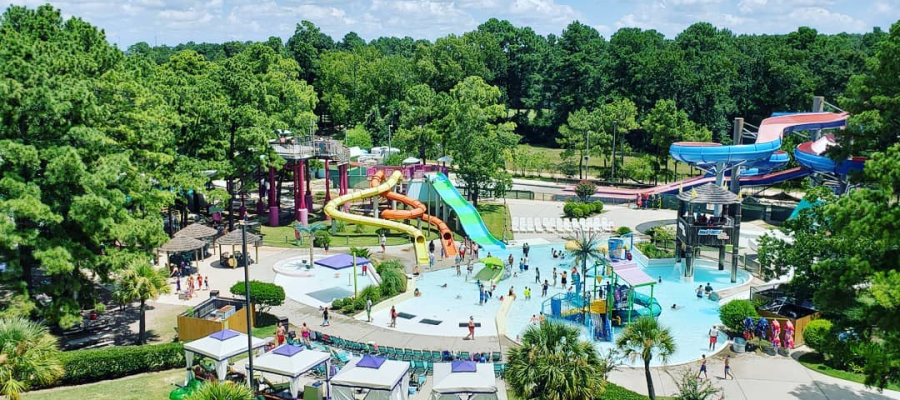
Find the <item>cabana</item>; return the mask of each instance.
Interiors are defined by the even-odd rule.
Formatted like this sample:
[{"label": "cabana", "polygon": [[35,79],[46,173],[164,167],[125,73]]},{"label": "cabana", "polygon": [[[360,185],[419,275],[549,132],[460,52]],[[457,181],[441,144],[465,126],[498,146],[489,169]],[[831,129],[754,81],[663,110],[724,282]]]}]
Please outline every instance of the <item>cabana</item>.
[{"label": "cabana", "polygon": [[352,359],[331,379],[330,384],[332,391],[332,399],[337,400],[355,400],[354,389],[365,389],[369,391],[363,399],[367,400],[407,400],[409,395],[409,381],[407,377],[409,370],[409,362],[388,360],[380,357],[366,355],[361,358]]},{"label": "cabana", "polygon": [[434,363],[434,385],[430,398],[432,400],[498,400],[496,382],[493,363],[476,363],[472,361],[454,361],[450,363]]},{"label": "cabana", "polygon": [[[243,244],[243,235],[241,229],[236,229],[223,236],[216,239],[215,243],[220,247],[219,252],[223,255],[221,246],[226,245],[230,245],[232,248],[232,254],[236,253],[235,252],[234,246],[241,245]],[[259,262],[259,257],[258,248],[262,242],[262,236],[250,232],[246,232],[246,237],[247,243],[254,246],[256,258],[256,262]],[[220,265],[221,267],[225,267],[225,265]]]},{"label": "cabana", "polygon": [[326,385],[329,380],[330,358],[330,354],[313,350],[306,350],[304,347],[287,344],[277,348],[274,350],[259,357],[254,360],[254,366],[256,370],[283,376],[289,378],[291,398],[297,399],[300,388],[300,376],[317,367],[324,364],[326,372]]},{"label": "cabana", "polygon": [[167,259],[170,253],[194,252],[194,259],[197,271],[199,271],[199,262],[201,255],[197,251],[202,249],[207,245],[203,241],[185,236],[176,236],[161,246],[160,250],[167,253]]},{"label": "cabana", "polygon": [[[184,347],[187,370],[186,384],[193,378],[192,369],[194,354],[205,356],[213,359],[216,363],[216,373],[219,380],[224,380],[227,374],[228,362],[230,358],[248,351],[248,340],[247,335],[239,332],[228,329],[224,329],[208,336],[191,342],[185,343]],[[262,339],[252,337],[252,348],[257,349],[264,346],[267,343]]]}]

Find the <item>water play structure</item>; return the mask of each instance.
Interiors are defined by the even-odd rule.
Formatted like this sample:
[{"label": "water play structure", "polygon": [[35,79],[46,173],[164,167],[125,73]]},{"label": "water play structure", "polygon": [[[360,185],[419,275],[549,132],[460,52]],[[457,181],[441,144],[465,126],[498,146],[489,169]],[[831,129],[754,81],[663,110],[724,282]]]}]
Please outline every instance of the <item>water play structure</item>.
[{"label": "water play structure", "polygon": [[[426,206],[420,201],[392,191],[389,191],[382,194],[386,199],[399,202],[408,206],[410,210],[386,210],[380,211],[380,216],[385,219],[394,220],[403,220],[420,218],[425,221],[433,225],[438,229],[442,245],[445,252],[445,256],[452,257],[456,256],[458,252],[452,232],[444,221],[437,217],[426,213]],[[381,184],[385,174],[383,170],[379,170],[374,173],[370,182],[370,187],[376,187]]]},{"label": "water play structure", "polygon": [[403,174],[399,171],[395,171],[386,181],[374,187],[340,196],[327,203],[324,210],[325,214],[335,219],[357,224],[374,226],[407,233],[412,238],[417,264],[426,267],[429,263],[428,253],[425,244],[425,237],[420,230],[414,227],[385,219],[376,218],[353,214],[339,209],[339,207],[347,203],[380,195],[391,191],[401,179]]}]

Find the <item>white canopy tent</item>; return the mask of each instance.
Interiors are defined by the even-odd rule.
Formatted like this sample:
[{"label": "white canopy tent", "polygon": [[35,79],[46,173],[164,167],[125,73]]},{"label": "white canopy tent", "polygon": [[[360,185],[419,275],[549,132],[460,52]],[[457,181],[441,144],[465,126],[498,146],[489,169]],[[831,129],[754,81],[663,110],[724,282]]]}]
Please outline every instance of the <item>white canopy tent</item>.
[{"label": "white canopy tent", "polygon": [[[193,355],[197,354],[208,357],[216,361],[216,370],[217,376],[221,381],[226,378],[228,365],[227,360],[237,355],[244,353],[248,351],[248,338],[246,334],[228,329],[213,333],[206,337],[189,342],[184,345],[185,356],[187,368],[187,372],[186,385],[192,377]],[[252,348],[257,349],[264,346],[267,343],[263,340],[252,336]]]},{"label": "white canopy tent", "polygon": [[431,400],[494,400],[498,399],[493,363],[477,363],[470,361],[454,361],[450,363],[434,363],[434,385],[431,396]]},{"label": "white canopy tent", "polygon": [[361,358],[351,359],[330,381],[332,400],[355,400],[354,389],[368,389],[369,391],[363,399],[368,400],[408,400],[409,392],[409,382],[408,378],[409,362],[387,360],[383,358],[366,355]]},{"label": "white canopy tent", "polygon": [[304,350],[304,347],[287,344],[277,348],[274,350],[259,357],[254,360],[254,368],[259,371],[267,372],[287,377],[290,383],[290,394],[293,399],[297,399],[300,387],[300,376],[322,364],[326,364],[326,385],[328,381],[330,354],[313,350]]},{"label": "white canopy tent", "polygon": [[421,162],[421,159],[414,157],[409,157],[401,161],[402,165],[410,165],[417,164]]}]

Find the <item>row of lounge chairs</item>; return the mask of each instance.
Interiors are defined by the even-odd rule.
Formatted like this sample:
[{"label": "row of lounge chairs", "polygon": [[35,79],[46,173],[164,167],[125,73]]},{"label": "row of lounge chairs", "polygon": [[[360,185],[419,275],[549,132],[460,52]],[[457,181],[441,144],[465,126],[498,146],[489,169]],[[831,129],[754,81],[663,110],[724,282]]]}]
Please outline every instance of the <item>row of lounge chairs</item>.
[{"label": "row of lounge chairs", "polygon": [[580,230],[588,231],[607,232],[611,232],[615,230],[615,223],[605,217],[599,218],[543,218],[521,217],[512,217],[512,231],[516,233],[568,233]]}]

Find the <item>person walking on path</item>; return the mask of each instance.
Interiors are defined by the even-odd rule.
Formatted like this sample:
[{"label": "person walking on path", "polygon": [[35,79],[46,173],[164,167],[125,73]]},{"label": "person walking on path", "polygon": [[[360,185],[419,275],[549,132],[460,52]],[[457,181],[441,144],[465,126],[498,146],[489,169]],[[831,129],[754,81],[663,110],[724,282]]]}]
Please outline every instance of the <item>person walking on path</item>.
[{"label": "person walking on path", "polygon": [[204,282],[205,290],[209,290],[209,277],[208,275],[204,277]]},{"label": "person walking on path", "polygon": [[429,256],[429,268],[431,271],[434,267],[435,261],[435,257],[433,253],[430,253]]},{"label": "person walking on path", "polygon": [[329,315],[329,311],[327,306],[323,308],[323,323],[319,326],[330,326]]},{"label": "person walking on path", "polygon": [[179,277],[177,277],[175,282],[176,286],[176,293],[181,293],[181,278]]},{"label": "person walking on path", "polygon": [[367,298],[366,301],[366,306],[367,322],[372,322],[371,312],[372,310],[372,302],[371,298]]},{"label": "person walking on path", "polygon": [[724,377],[726,380],[729,376],[733,380],[734,380],[734,376],[731,372],[730,363],[730,356],[726,356],[724,360]]},{"label": "person walking on path", "polygon": [[383,254],[386,253],[386,236],[383,232],[380,239],[380,244],[382,251]]},{"label": "person walking on path", "polygon": [[390,312],[390,318],[391,322],[390,323],[390,327],[396,327],[396,321],[398,314],[395,308],[395,306],[392,306]]},{"label": "person walking on path", "polygon": [[546,297],[548,292],[548,287],[549,285],[547,280],[545,280],[542,286],[542,297]]},{"label": "person walking on path", "polygon": [[434,240],[431,240],[429,243],[428,249],[429,253],[430,253],[433,255],[435,251],[435,247]]},{"label": "person walking on path", "polygon": [[715,326],[712,326],[708,333],[709,337],[709,349],[710,351],[714,351],[717,343],[717,340],[719,332]]},{"label": "person walking on path", "polygon": [[557,270],[554,266],[552,273],[552,278],[553,282],[551,286],[556,287],[557,281]]},{"label": "person walking on path", "polygon": [[305,322],[302,324],[301,331],[301,336],[304,344],[309,347],[310,345],[310,330]]},{"label": "person walking on path", "polygon": [[463,339],[466,340],[474,340],[475,338],[475,325],[473,316],[470,316],[470,318],[468,324],[468,335]]},{"label": "person walking on path", "polygon": [[536,267],[535,270],[535,282],[536,284],[540,284],[540,272],[538,267]]},{"label": "person walking on path", "polygon": [[703,354],[701,359],[700,361],[701,365],[700,366],[700,370],[698,373],[697,378],[700,378],[701,373],[702,374],[704,375],[704,379],[708,379],[707,370],[707,360],[705,356],[705,354]]}]

